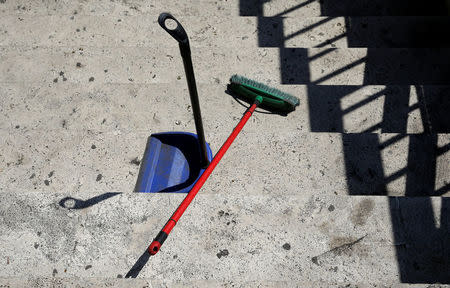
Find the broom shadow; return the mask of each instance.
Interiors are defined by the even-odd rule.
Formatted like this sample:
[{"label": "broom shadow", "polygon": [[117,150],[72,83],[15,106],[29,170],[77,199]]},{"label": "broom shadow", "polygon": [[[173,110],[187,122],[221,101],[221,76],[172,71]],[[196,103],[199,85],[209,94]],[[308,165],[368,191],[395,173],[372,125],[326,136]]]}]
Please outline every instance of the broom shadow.
[{"label": "broom shadow", "polygon": [[[307,48],[288,47],[287,41],[328,22],[324,20],[305,27],[301,26],[299,30],[286,37],[284,16],[313,2],[308,0],[270,17],[265,16],[263,6],[271,0],[239,0],[239,16],[253,16],[257,17],[258,47],[279,47],[279,56],[281,84],[308,85],[307,102],[311,128],[310,132],[341,133],[348,195],[388,195],[387,185],[401,177],[406,178],[405,197],[389,198],[390,213],[387,221],[391,223],[394,242],[399,244],[395,249],[399,281],[403,283],[450,283],[450,251],[447,244],[450,233],[449,215],[450,203],[446,197],[442,198],[440,210],[440,228],[435,221],[431,196],[442,196],[450,191],[450,185],[445,182],[441,188],[435,189],[435,182],[438,176],[436,159],[449,151],[449,145],[438,146],[437,133],[450,133],[449,105],[448,70],[450,60],[448,51],[449,39],[444,36],[450,26],[449,17],[435,17],[450,15],[450,6],[446,0],[434,0],[430,2],[407,0],[320,1],[320,14],[328,19],[344,16],[345,33],[338,36],[346,37],[348,47],[367,47],[367,56],[312,82],[310,62],[336,51],[334,35],[315,47],[331,46],[310,58]],[[361,64],[365,64],[362,85],[385,85],[385,90],[370,96],[346,111],[341,109],[340,100],[356,91],[360,85],[318,85]],[[374,101],[384,96],[381,121],[359,133],[348,133],[345,129],[343,120],[349,113]],[[407,149],[407,165],[392,175],[386,176],[382,153],[387,147],[405,140],[410,142]],[[419,109],[425,130],[423,134],[411,135],[407,133],[408,116],[412,109]],[[434,18],[385,17],[379,23],[360,16],[411,16],[428,15]],[[397,136],[383,142],[377,137],[376,130],[386,133],[396,133]],[[416,88],[418,104],[411,106],[409,102],[413,84]],[[427,49],[389,49],[406,47]]]},{"label": "broom shadow", "polygon": [[60,200],[59,203],[60,206],[67,209],[83,209],[97,204],[102,201],[106,200],[117,195],[122,194],[121,192],[109,192],[91,198],[87,200],[83,200],[71,197],[66,197]]},{"label": "broom shadow", "polygon": [[136,278],[139,274],[143,268],[147,263],[151,255],[150,254],[148,251],[148,249],[147,248],[141,256],[140,256],[136,262],[132,267],[127,273],[125,276],[125,278]]}]

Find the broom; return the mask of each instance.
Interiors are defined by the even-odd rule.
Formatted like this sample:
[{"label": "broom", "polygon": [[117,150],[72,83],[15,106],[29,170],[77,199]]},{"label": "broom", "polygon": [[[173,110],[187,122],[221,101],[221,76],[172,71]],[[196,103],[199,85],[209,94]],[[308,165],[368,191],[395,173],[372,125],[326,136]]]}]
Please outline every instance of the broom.
[{"label": "broom", "polygon": [[222,146],[204,172],[197,181],[179,206],[162,229],[154,239],[148,249],[150,254],[154,255],[158,252],[172,230],[191,202],[203,185],[217,165],[242,129],[257,107],[260,107],[270,112],[285,115],[295,110],[295,107],[299,105],[299,99],[289,94],[250,79],[237,75],[233,75],[227,88],[239,98],[251,104],[251,105],[226,141]]}]

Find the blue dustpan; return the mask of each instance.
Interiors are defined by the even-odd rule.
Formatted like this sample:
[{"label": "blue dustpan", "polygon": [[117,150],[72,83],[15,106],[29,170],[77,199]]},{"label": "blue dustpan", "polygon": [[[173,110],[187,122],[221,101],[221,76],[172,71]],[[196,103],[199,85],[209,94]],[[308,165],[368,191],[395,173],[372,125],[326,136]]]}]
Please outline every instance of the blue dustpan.
[{"label": "blue dustpan", "polygon": [[[147,146],[142,161],[138,178],[134,192],[168,192],[185,193],[189,192],[204,170],[201,166],[201,151],[198,138],[196,134],[185,132],[169,132],[153,134],[148,138]],[[212,160],[212,151],[206,142],[208,163]]]}]

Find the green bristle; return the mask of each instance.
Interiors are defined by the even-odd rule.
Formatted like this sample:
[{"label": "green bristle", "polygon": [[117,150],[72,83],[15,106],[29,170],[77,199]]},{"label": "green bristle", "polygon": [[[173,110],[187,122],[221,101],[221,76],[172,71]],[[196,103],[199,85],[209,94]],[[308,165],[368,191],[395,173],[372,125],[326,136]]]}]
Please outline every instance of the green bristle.
[{"label": "green bristle", "polygon": [[267,94],[266,96],[272,97],[287,102],[293,106],[299,106],[299,99],[292,95],[261,83],[247,78],[243,76],[237,75],[233,75],[230,80],[231,83],[242,85],[245,87],[258,91],[262,93]]}]

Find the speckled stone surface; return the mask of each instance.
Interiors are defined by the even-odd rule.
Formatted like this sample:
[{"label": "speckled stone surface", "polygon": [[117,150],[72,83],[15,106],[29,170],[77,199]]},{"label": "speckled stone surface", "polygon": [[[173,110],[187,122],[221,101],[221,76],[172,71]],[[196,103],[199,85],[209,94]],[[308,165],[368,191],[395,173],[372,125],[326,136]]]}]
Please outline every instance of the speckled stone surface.
[{"label": "speckled stone surface", "polygon": [[[281,1],[209,0],[191,1],[85,0],[0,0],[0,287],[449,287],[438,283],[450,284],[450,201],[450,99],[450,42],[444,37],[450,28],[446,5],[424,5],[404,0]],[[157,15],[168,10],[184,25],[190,38],[206,138],[215,154],[247,108],[225,92],[229,76],[238,73],[300,97],[300,106],[287,117],[263,113],[254,114],[157,255],[150,258],[145,250],[184,195],[133,193],[147,140],[152,133],[171,131],[195,131],[184,72],[176,41],[158,26]]]},{"label": "speckled stone surface", "polygon": [[[0,128],[17,132],[35,130],[55,130],[59,131],[88,130],[105,132],[117,129],[128,132],[133,131],[161,131],[193,129],[193,119],[187,86],[184,79],[176,80],[176,85],[168,83],[143,84],[131,83],[104,83],[105,79],[97,80],[86,85],[82,83],[70,83],[62,79],[69,78],[74,71],[55,71],[53,77],[59,82],[48,84],[19,84],[15,82],[4,83],[0,88],[3,97],[0,100]],[[433,113],[437,105],[444,102],[450,90],[450,86],[372,86],[345,86],[285,85],[273,84],[277,87],[298,97],[301,104],[289,117],[282,117],[256,113],[254,117],[259,125],[246,127],[245,131],[258,131],[266,127],[272,128],[283,127],[289,132],[335,132],[356,133],[370,130],[377,133],[384,132],[418,134],[424,132],[424,123],[429,123],[430,117],[420,113],[420,109],[410,109],[409,106],[418,105],[418,92],[427,91],[428,110]],[[231,128],[236,123],[246,108],[225,93],[227,78],[214,78],[220,83],[208,84],[200,84],[198,88],[206,133]],[[443,118],[441,125],[436,125],[436,133],[447,133]],[[385,108],[391,112],[386,120]],[[115,73],[109,69],[107,73]]]},{"label": "speckled stone surface", "polygon": [[[421,198],[406,199],[379,197],[374,198],[358,197],[291,195],[234,195],[227,193],[216,195],[200,194],[164,245],[160,253],[149,258],[145,256],[145,249],[156,232],[181,199],[183,195],[155,194],[137,194],[97,195],[97,200],[83,196],[73,197],[69,194],[41,192],[15,193],[4,193],[1,202],[2,230],[0,256],[3,260],[0,277],[98,277],[115,278],[136,272],[138,258],[146,267],[140,267],[140,277],[156,280],[201,280],[212,279],[223,281],[234,279],[241,281],[294,281],[338,283],[351,281],[377,285],[381,273],[385,284],[396,283],[399,276],[393,261],[396,246],[408,243],[406,250],[412,256],[415,252],[415,262],[423,268],[422,274],[444,273],[442,264],[435,266],[433,272],[427,263],[440,256],[431,245],[419,252],[419,248],[430,238],[438,245],[444,244],[445,240],[439,238],[439,229],[429,230],[426,237],[415,221],[416,216],[442,225],[448,220],[438,213],[438,209],[444,198],[428,198],[435,214],[430,216],[424,211],[416,211],[426,202]],[[400,217],[404,228],[393,236],[389,211],[393,217]]]}]

